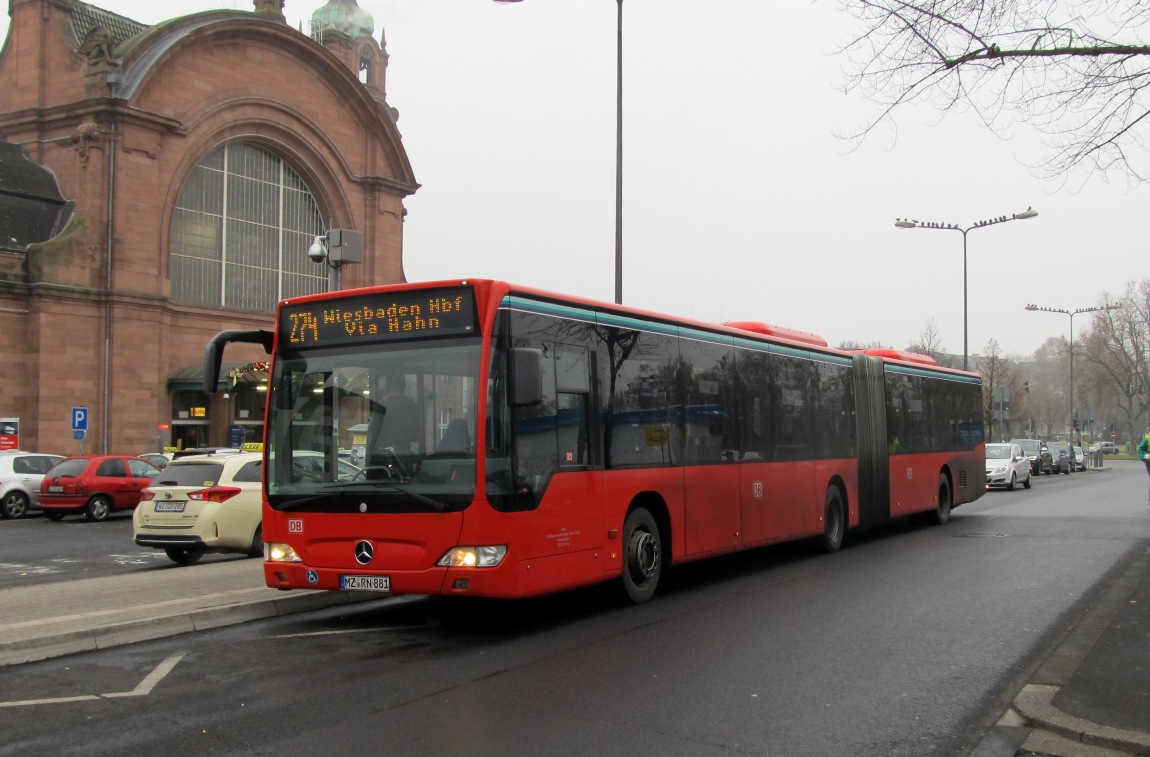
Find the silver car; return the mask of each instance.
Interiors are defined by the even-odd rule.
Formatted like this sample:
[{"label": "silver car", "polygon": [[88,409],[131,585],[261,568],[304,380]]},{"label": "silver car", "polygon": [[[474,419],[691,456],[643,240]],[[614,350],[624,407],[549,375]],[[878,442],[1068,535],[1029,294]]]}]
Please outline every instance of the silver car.
[{"label": "silver car", "polygon": [[41,481],[46,471],[65,457],[59,455],[41,454],[13,450],[0,452],[0,515],[4,518],[21,518],[30,510],[39,509],[40,489]]},{"label": "silver car", "polygon": [[1020,445],[1012,443],[989,443],[985,445],[986,467],[986,488],[1002,487],[1013,491],[1017,483],[1021,483],[1024,488],[1030,489],[1032,472],[1029,457]]}]

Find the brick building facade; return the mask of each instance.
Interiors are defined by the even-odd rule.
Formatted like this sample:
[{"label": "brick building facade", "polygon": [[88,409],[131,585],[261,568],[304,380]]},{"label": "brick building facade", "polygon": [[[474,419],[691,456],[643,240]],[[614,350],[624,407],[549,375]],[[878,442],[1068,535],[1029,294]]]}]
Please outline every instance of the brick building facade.
[{"label": "brick building facade", "polygon": [[372,36],[371,19],[350,0],[331,0],[313,16],[312,37],[286,26],[282,0],[255,0],[253,11],[209,11],[146,26],[76,0],[9,0],[11,24],[0,58],[0,140],[21,146],[31,159],[51,169],[75,210],[65,230],[43,244],[8,245],[0,238],[0,400],[0,417],[19,417],[21,449],[75,454],[71,409],[88,408],[88,429],[82,451],[139,453],[163,446],[220,445],[259,437],[263,413],[259,348],[246,355],[233,346],[228,358],[249,361],[232,367],[225,394],[199,392],[200,359],[207,340],[221,329],[270,328],[276,299],[326,289],[328,273],[305,256],[312,238],[333,227],[363,232],[364,261],[342,269],[342,287],[403,281],[402,253],[403,199],[418,188],[385,94],[386,52]]}]

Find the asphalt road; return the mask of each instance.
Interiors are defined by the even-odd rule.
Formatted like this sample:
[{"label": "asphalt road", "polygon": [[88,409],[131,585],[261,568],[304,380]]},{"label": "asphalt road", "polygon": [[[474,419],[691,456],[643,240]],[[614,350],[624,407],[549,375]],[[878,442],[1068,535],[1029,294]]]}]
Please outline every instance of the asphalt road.
[{"label": "asphalt road", "polygon": [[835,556],[818,556],[804,544],[772,548],[684,567],[653,602],[637,607],[618,606],[600,589],[530,602],[453,605],[421,599],[386,600],[0,670],[0,699],[38,702],[0,707],[0,755],[205,754],[569,755],[655,753],[674,755],[967,755],[1111,570],[1150,541],[1146,474],[1140,464],[1095,474],[1041,478],[1031,491],[995,492],[956,510],[949,526],[934,528],[899,524],[852,542]]},{"label": "asphalt road", "polygon": [[[142,570],[175,567],[162,550],[137,547],[133,541],[131,513],[118,513],[101,522],[90,522],[81,516],[70,516],[54,523],[35,513],[18,520],[0,520],[0,588],[41,584],[58,581],[123,574]],[[246,559],[241,555],[205,555],[203,562]]]}]

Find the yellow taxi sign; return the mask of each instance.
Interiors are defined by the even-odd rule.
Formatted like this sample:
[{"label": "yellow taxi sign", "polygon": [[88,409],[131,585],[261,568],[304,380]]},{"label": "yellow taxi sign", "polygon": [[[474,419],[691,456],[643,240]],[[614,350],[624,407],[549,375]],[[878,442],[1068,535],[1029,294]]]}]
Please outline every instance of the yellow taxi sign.
[{"label": "yellow taxi sign", "polygon": [[263,452],[263,443],[259,442],[249,442],[241,444],[241,450],[245,452]]}]

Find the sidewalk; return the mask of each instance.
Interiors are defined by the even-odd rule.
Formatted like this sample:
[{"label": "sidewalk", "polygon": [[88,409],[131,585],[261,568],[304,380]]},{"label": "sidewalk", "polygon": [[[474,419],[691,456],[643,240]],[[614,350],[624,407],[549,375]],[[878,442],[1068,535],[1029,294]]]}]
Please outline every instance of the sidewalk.
[{"label": "sidewalk", "polygon": [[[260,560],[238,560],[185,567],[0,590],[0,667],[337,605],[380,599],[379,595],[329,592],[283,592],[265,587]],[[1119,757],[1123,755],[1150,755],[1150,549],[1128,561],[1017,696],[1012,707],[972,753],[972,757],[1001,757],[1005,755],[1049,755],[1053,757]]]},{"label": "sidewalk", "polygon": [[1124,755],[1150,755],[1150,550],[1146,550],[1122,569],[1016,697],[1010,710],[972,755],[976,757],[1011,754],[1059,757],[1120,757]]},{"label": "sidewalk", "polygon": [[233,560],[109,577],[84,579],[0,590],[0,667],[131,643],[364,600],[379,599],[379,595],[330,592],[285,592],[265,587],[261,560]]}]

